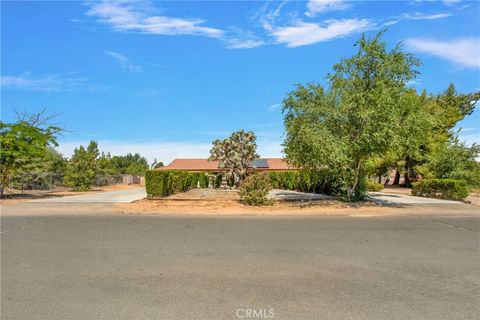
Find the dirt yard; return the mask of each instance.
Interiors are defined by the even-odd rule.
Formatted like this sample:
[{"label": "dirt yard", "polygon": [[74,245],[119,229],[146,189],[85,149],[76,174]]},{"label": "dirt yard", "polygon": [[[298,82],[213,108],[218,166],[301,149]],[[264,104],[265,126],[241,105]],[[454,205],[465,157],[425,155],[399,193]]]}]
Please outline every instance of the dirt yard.
[{"label": "dirt yard", "polygon": [[[396,204],[381,202],[366,201],[354,203],[346,203],[332,198],[318,199],[309,199],[309,194],[305,194],[305,198],[296,198],[296,201],[282,201],[283,197],[278,197],[273,205],[253,207],[241,203],[239,195],[236,191],[212,189],[194,189],[187,192],[175,194],[166,198],[152,199],[144,199],[131,203],[116,204],[117,208],[124,214],[144,214],[149,215],[162,214],[209,215],[286,215],[306,215],[341,215],[374,216],[404,214],[411,211],[413,205],[403,204]],[[416,204],[414,210],[419,214],[438,213],[438,205]],[[460,203],[448,205],[449,212],[456,212],[461,215],[463,210],[474,209],[474,207]],[[391,192],[400,191],[396,194],[408,195],[408,190],[389,190]]]},{"label": "dirt yard", "polygon": [[352,204],[348,204],[335,200],[323,200],[307,202],[276,202],[272,205],[254,207],[242,204],[239,200],[213,200],[209,201],[201,200],[181,200],[169,199],[151,200],[145,199],[132,203],[120,203],[115,205],[125,214],[178,214],[201,215],[325,215],[332,214],[339,215],[346,214],[351,215],[353,209],[359,214],[369,214],[376,215],[387,214],[389,208],[371,202],[367,202]]},{"label": "dirt yard", "polygon": [[383,211],[387,207],[368,201],[352,204],[348,204],[334,199],[295,201],[275,201],[274,205],[254,207],[246,205],[240,202],[240,198],[238,192],[229,190],[203,189],[194,189],[187,192],[175,194],[166,198],[154,199],[145,199],[130,203],[117,204],[117,206],[124,214],[174,214],[211,215],[247,215],[251,214],[260,215],[296,215],[301,214],[308,215],[331,214],[342,214],[342,210],[351,213],[351,208],[364,209],[372,214],[372,210],[379,212]]}]

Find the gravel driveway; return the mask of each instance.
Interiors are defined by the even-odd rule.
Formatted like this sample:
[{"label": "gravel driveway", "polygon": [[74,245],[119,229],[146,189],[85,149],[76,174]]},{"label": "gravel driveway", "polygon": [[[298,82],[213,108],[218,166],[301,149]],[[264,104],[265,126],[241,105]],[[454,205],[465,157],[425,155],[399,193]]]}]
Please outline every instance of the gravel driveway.
[{"label": "gravel driveway", "polygon": [[29,202],[54,203],[68,203],[72,202],[89,203],[113,203],[111,202],[121,203],[119,202],[127,203],[142,199],[146,197],[146,193],[145,188],[137,188],[118,191],[102,192],[98,192],[90,194],[79,195],[71,196],[55,197],[42,199],[34,199]]}]

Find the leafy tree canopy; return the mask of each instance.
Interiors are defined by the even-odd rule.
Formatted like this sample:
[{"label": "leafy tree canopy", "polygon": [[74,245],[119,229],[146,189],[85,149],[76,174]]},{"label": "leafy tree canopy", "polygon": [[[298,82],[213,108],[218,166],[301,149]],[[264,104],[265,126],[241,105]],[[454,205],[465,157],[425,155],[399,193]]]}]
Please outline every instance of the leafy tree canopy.
[{"label": "leafy tree canopy", "polygon": [[111,164],[112,166],[118,174],[125,174],[144,175],[149,168],[147,158],[143,157],[138,153],[133,154],[129,153],[127,155],[121,156],[113,156],[111,159]]},{"label": "leafy tree canopy", "polygon": [[98,149],[98,145],[95,141],[91,141],[87,148],[80,146],[74,150],[74,153],[68,163],[66,173],[64,179],[64,185],[71,187],[76,191],[84,191],[89,190],[99,170],[97,163],[97,158],[99,154]]},{"label": "leafy tree canopy", "polygon": [[367,39],[363,36],[356,44],[359,48],[357,54],[350,58],[342,60],[334,66],[333,73],[328,76],[329,84],[328,90],[317,84],[298,85],[296,90],[290,93],[284,101],[286,136],[283,148],[289,162],[301,168],[316,169],[328,168],[337,172],[342,178],[344,185],[344,195],[349,200],[361,199],[364,195],[365,180],[367,176],[367,162],[399,144],[398,117],[400,111],[399,100],[406,90],[404,85],[418,74],[415,68],[421,63],[412,55],[404,52],[399,44],[393,50],[387,51],[385,43],[381,41],[383,31],[372,39]]},{"label": "leafy tree canopy", "polygon": [[5,123],[0,120],[0,146],[1,150],[0,163],[0,194],[3,195],[4,188],[10,179],[15,176],[33,166],[41,164],[48,160],[49,148],[57,145],[56,139],[62,130],[60,127],[50,124],[51,119],[55,116],[47,116],[43,110],[35,114],[17,113],[18,122],[12,123]]}]

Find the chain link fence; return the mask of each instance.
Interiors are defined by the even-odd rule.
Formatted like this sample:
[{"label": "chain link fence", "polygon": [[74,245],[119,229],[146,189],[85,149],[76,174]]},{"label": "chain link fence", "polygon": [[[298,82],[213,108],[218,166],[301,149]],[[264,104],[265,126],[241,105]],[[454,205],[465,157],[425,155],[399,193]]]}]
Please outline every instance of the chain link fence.
[{"label": "chain link fence", "polygon": [[[22,172],[8,182],[5,190],[5,194],[15,194],[19,193],[23,194],[29,191],[33,191],[38,192],[56,190],[64,190],[69,189],[63,183],[64,173],[54,172],[44,172],[40,173],[34,172]],[[122,184],[140,184],[143,178],[142,176],[128,175],[97,175],[93,181],[92,187],[98,187]]]}]

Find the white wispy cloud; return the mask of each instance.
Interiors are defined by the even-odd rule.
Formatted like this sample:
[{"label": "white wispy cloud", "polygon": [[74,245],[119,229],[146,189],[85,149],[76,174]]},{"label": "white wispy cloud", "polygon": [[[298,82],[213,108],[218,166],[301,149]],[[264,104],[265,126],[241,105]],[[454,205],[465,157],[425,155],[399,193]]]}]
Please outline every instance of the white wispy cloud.
[{"label": "white wispy cloud", "polygon": [[446,5],[450,5],[448,6],[454,5],[462,1],[460,0],[445,0],[441,1]]},{"label": "white wispy cloud", "polygon": [[238,28],[234,27],[230,27],[228,31],[224,35],[223,39],[228,49],[249,49],[258,47],[264,45],[265,43],[263,40],[256,36],[252,32],[248,32]]},{"label": "white wispy cloud", "polygon": [[[273,37],[274,43],[281,44],[286,44],[287,47],[296,47],[313,44],[319,42],[327,41],[370,29],[375,27],[376,25],[371,19],[359,19],[355,18],[349,19],[330,19],[319,22],[311,22],[298,18],[298,14],[287,14],[281,13],[287,1],[280,2],[280,4],[273,8],[267,3],[260,8],[251,18],[261,25],[266,31],[269,36]],[[331,10],[343,8],[347,5],[342,1],[311,1],[307,3],[307,10],[306,14],[311,16],[315,13]]]},{"label": "white wispy cloud", "polygon": [[254,21],[259,23],[264,29],[268,31],[272,31],[272,30],[276,24],[276,20],[280,17],[282,8],[284,7],[288,0],[283,0],[285,1],[280,2],[278,6],[274,9],[270,9],[270,3],[266,1],[263,6],[252,15],[251,19]]},{"label": "white wispy cloud", "polygon": [[50,92],[65,91],[70,91],[84,85],[88,79],[79,75],[79,73],[53,74],[42,76],[33,76],[29,71],[20,75],[14,76],[0,76],[0,85],[4,88],[12,88],[36,91]]},{"label": "white wispy cloud", "polygon": [[258,153],[261,157],[266,158],[271,158],[284,157],[282,145],[281,146],[282,142],[280,139],[259,139],[257,144],[258,146]]},{"label": "white wispy cloud", "polygon": [[418,78],[417,78],[407,81],[406,85],[410,87],[415,87],[420,85],[421,84],[421,80]]},{"label": "white wispy cloud", "polygon": [[434,20],[441,19],[449,17],[453,15],[452,13],[443,12],[433,13],[417,12],[413,12],[415,13],[405,13],[400,17],[406,20]]},{"label": "white wispy cloud", "polygon": [[[408,4],[418,6],[418,5],[422,5],[424,3],[430,2],[434,2],[438,1],[439,2],[438,0],[413,0],[409,2],[408,3]],[[441,0],[442,3],[448,6],[454,5],[461,2],[463,0]]]},{"label": "white wispy cloud", "polygon": [[[211,143],[193,142],[144,141],[104,140],[98,140],[99,148],[102,151],[111,153],[111,155],[124,155],[128,153],[139,153],[147,158],[150,164],[156,159],[167,164],[176,158],[206,158],[210,155]],[[259,138],[257,142],[258,146],[258,153],[263,157],[280,157],[282,153],[281,141],[268,139]],[[78,141],[59,141],[58,151],[68,158],[72,156],[74,149],[80,145],[87,146],[90,140],[80,140]]]},{"label": "white wispy cloud", "polygon": [[280,107],[282,105],[279,103],[275,104],[274,104],[270,106],[269,105],[268,111],[272,111]]},{"label": "white wispy cloud", "polygon": [[204,20],[196,18],[189,18],[191,19],[171,17],[156,14],[156,11],[151,8],[150,3],[144,2],[118,1],[120,2],[101,1],[103,2],[92,2],[88,11],[87,15],[98,18],[100,22],[111,26],[114,30],[122,32],[136,32],[161,35],[192,35],[219,38],[223,36],[224,32],[219,29],[203,26]]},{"label": "white wispy cloud", "polygon": [[313,44],[347,36],[356,33],[364,31],[374,27],[374,25],[369,19],[344,19],[342,20],[328,20],[321,24],[313,23],[309,23],[301,21],[297,21],[293,25],[284,27],[276,27],[272,29],[271,34],[275,38],[278,43],[283,43],[287,45],[287,47],[295,47]]},{"label": "white wispy cloud", "polygon": [[469,127],[467,128],[462,128],[461,127],[460,132],[464,133],[462,132],[466,132],[480,130],[479,128]]},{"label": "white wispy cloud", "polygon": [[258,47],[263,45],[266,43],[262,40],[258,39],[259,40],[253,39],[232,38],[226,38],[225,42],[228,48],[233,49],[249,49]]},{"label": "white wispy cloud", "polygon": [[[104,1],[91,3],[87,15],[97,18],[99,22],[107,25],[117,32],[135,32],[149,34],[175,36],[189,35],[210,37],[217,39],[230,49],[249,49],[262,46],[265,42],[252,33],[234,27],[230,27],[226,30],[215,28],[205,26],[206,21],[198,18],[180,18],[162,15],[158,13],[159,9],[150,2],[118,1],[119,2]],[[124,56],[114,52],[107,52],[113,57],[127,70],[132,71],[137,71],[138,67],[128,64],[128,59]]]},{"label": "white wispy cloud", "polygon": [[424,53],[444,59],[464,67],[476,68],[480,68],[480,38],[462,38],[443,41],[420,38],[410,38],[405,41],[406,46],[411,50]]},{"label": "white wispy cloud", "polygon": [[[459,140],[463,142],[467,145],[470,146],[474,144],[480,145],[480,133],[477,133],[475,134],[459,135]],[[480,159],[479,160],[480,162]]]},{"label": "white wispy cloud", "polygon": [[141,67],[133,64],[130,61],[126,56],[117,52],[106,50],[105,49],[105,54],[106,54],[113,58],[121,67],[124,70],[132,72],[140,72],[142,71]]},{"label": "white wispy cloud", "polygon": [[388,20],[389,21],[383,23],[383,26],[388,26],[393,25],[402,21],[415,20],[419,21],[422,20],[435,20],[442,19],[453,16],[454,14],[450,12],[438,12],[434,13],[420,12],[415,12],[411,13],[403,13],[403,14],[387,18]]},{"label": "white wispy cloud", "polygon": [[305,13],[306,15],[311,17],[317,15],[317,14],[332,11],[343,10],[347,8],[349,6],[342,0],[309,0],[307,4],[307,10]]}]

